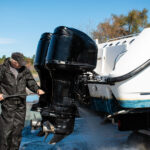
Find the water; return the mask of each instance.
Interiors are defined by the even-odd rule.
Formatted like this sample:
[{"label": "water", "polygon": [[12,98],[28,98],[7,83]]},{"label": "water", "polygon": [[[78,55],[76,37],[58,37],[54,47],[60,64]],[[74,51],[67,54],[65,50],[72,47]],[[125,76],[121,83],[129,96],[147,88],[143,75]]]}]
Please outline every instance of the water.
[{"label": "water", "polygon": [[[146,137],[142,136],[138,134],[134,134],[131,132],[121,132],[117,130],[117,127],[109,123],[105,124],[103,123],[103,119],[96,115],[83,108],[79,108],[80,116],[81,114],[82,118],[76,118],[74,132],[58,143],[54,145],[52,145],[48,144],[53,135],[49,135],[45,143],[44,141],[44,137],[37,137],[38,129],[37,131],[31,132],[30,128],[28,124],[27,123],[25,128],[24,128],[22,141],[20,150],[51,150],[149,150],[150,146],[150,144],[149,146],[150,140]],[[34,115],[33,116],[34,113],[29,111],[30,106],[31,108],[31,103],[28,103],[27,120],[32,119]],[[36,116],[40,118],[40,114],[36,112]]]},{"label": "water", "polygon": [[27,96],[26,100],[27,104],[26,119],[25,126],[29,126],[30,124],[30,120],[35,119],[36,116],[36,119],[41,119],[41,116],[39,112],[36,112],[30,111],[33,104],[38,102],[39,98],[38,95],[29,95],[31,96]]},{"label": "water", "polygon": [[39,100],[39,96],[35,94],[36,95],[33,95],[27,96],[26,101],[29,102],[35,102]]}]

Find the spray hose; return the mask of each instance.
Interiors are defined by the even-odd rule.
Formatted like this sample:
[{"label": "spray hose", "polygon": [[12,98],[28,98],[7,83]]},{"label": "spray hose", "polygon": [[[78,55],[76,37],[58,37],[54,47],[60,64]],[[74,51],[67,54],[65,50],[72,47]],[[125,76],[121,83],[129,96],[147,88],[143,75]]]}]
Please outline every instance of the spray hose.
[{"label": "spray hose", "polygon": [[3,97],[4,99],[16,97],[23,96],[35,95],[39,95],[35,93],[31,93],[29,94],[21,94],[9,95],[3,95]]}]

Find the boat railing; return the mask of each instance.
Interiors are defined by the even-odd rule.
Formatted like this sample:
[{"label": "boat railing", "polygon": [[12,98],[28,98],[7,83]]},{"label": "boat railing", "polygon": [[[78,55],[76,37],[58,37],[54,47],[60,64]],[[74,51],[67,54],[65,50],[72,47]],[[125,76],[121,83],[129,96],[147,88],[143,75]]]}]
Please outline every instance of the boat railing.
[{"label": "boat railing", "polygon": [[132,37],[136,36],[140,33],[135,33],[137,34],[132,34],[128,35],[115,38],[107,40],[107,42],[116,41],[114,40],[119,40]]}]

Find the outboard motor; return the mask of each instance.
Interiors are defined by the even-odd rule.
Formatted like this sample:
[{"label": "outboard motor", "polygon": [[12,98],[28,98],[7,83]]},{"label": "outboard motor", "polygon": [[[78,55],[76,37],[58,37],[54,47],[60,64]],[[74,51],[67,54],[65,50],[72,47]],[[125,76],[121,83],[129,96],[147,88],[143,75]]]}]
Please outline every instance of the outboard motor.
[{"label": "outboard motor", "polygon": [[[42,34],[40,39],[38,45],[34,62],[34,66],[36,70],[38,73],[40,79],[41,89],[43,89],[45,92],[45,94],[40,96],[39,101],[38,103],[32,105],[31,111],[36,111],[41,112],[43,108],[44,109],[47,108],[51,104],[52,88],[52,80],[48,70],[45,67],[45,61],[47,53],[51,38],[52,34],[47,32]],[[48,119],[41,115],[42,120],[41,121],[36,119],[36,117],[34,118],[35,119],[30,121],[30,126],[31,124],[32,129],[37,129],[43,126],[43,122]],[[44,134],[41,130],[38,135],[42,135]]]},{"label": "outboard motor", "polygon": [[43,89],[45,92],[45,94],[40,96],[39,101],[38,103],[33,105],[31,109],[33,111],[41,111],[42,108],[47,107],[49,106],[51,102],[52,86],[51,87],[52,83],[52,80],[47,69],[45,69],[45,61],[47,53],[51,38],[52,34],[47,32],[42,34],[38,44],[37,50],[35,58],[34,65],[35,68],[38,73],[40,79],[41,89]]},{"label": "outboard motor", "polygon": [[[52,87],[51,102],[49,108],[42,110],[42,116],[47,117],[49,122],[44,123],[44,129],[46,132],[50,132],[54,133],[54,136],[50,142],[50,144],[58,142],[73,131],[74,127],[75,116],[77,111],[77,108],[75,103],[76,99],[75,87],[75,83],[78,76],[88,71],[92,71],[96,67],[97,55],[97,47],[94,41],[88,36],[84,33],[80,31],[73,28],[63,27],[65,26],[61,26],[56,28],[51,38],[51,41],[48,50],[46,58],[46,66],[49,72],[50,76],[52,80]],[[45,82],[49,82],[47,78]],[[42,78],[46,77],[41,76]]]}]

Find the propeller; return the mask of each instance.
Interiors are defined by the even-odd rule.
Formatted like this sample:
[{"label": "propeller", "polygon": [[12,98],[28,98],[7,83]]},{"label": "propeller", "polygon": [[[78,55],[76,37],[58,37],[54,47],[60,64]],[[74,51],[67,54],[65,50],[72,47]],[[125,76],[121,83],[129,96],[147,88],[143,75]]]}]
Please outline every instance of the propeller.
[{"label": "propeller", "polygon": [[43,132],[45,132],[45,136],[44,140],[45,142],[47,138],[50,133],[55,133],[55,128],[53,124],[52,124],[48,121],[47,121],[43,123]]}]

